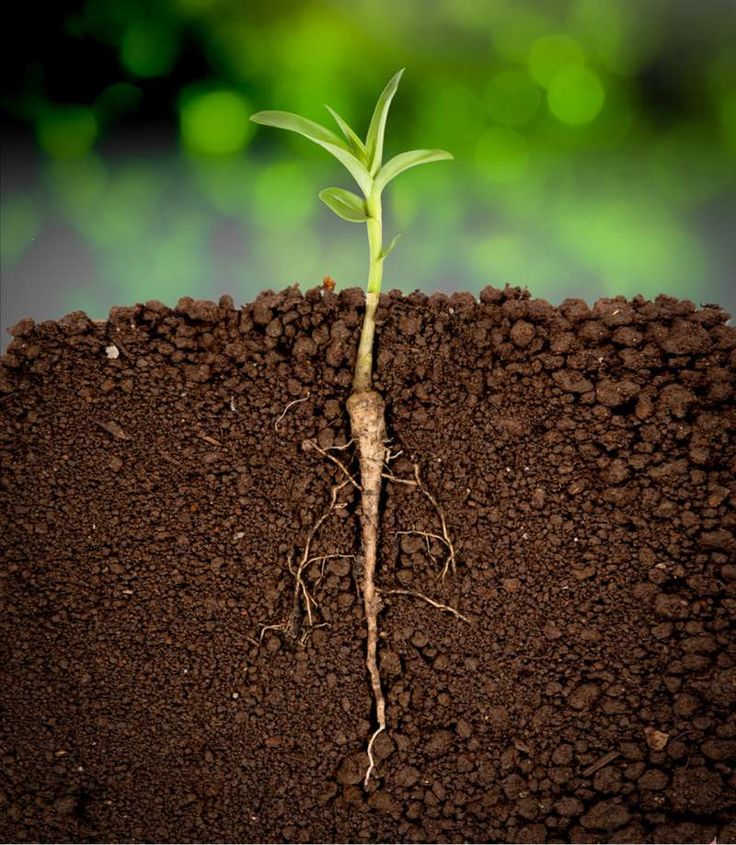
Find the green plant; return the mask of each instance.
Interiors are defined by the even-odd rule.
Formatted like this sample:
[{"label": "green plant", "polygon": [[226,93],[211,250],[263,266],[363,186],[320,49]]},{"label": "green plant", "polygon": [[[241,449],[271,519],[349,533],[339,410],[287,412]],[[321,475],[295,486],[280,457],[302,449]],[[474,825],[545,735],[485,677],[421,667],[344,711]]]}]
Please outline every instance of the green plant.
[{"label": "green plant", "polygon": [[254,122],[295,132],[307,138],[325,149],[341,162],[357,183],[363,196],[339,187],[332,187],[321,190],[319,197],[336,215],[350,222],[366,224],[369,248],[369,267],[366,308],[354,376],[354,391],[369,390],[372,384],[372,355],[375,326],[375,312],[382,285],[383,263],[395,246],[400,236],[396,235],[387,246],[383,247],[382,194],[388,184],[401,173],[415,166],[454,157],[448,151],[433,149],[413,150],[401,153],[383,163],[385,129],[389,109],[403,73],[403,68],[393,76],[379,96],[364,142],[339,114],[330,107],[326,106],[344,135],[344,139],[316,122],[289,112],[279,111],[260,111],[250,117]]},{"label": "green plant", "polygon": [[[402,153],[383,164],[384,135],[388,111],[402,75],[403,69],[393,76],[380,95],[372,116],[365,141],[361,139],[339,114],[327,106],[344,135],[345,140],[319,124],[295,114],[279,111],[261,111],[251,116],[254,122],[296,132],[323,147],[341,162],[357,182],[363,197],[342,188],[326,188],[318,195],[338,216],[351,222],[366,223],[369,248],[369,268],[365,310],[356,359],[351,393],[346,402],[354,441],[357,445],[360,473],[362,564],[362,592],[367,631],[366,661],[376,710],[376,727],[367,745],[368,766],[365,777],[366,786],[374,768],[373,745],[379,734],[386,729],[385,699],[383,695],[377,659],[378,635],[378,617],[381,607],[380,591],[375,582],[379,532],[379,509],[382,477],[387,464],[385,402],[372,383],[375,318],[382,282],[383,262],[396,244],[398,235],[384,249],[382,225],[382,193],[386,186],[398,175],[411,167],[453,157],[444,150],[415,150]],[[304,594],[309,612],[309,602],[300,567],[296,573],[295,598],[299,601],[300,588]],[[410,593],[462,618],[457,612],[422,595]],[[423,490],[416,467],[416,482],[408,481]],[[329,511],[320,518],[310,535],[310,539]],[[451,551],[454,571],[454,551],[448,538],[448,547]],[[423,491],[436,507],[436,502],[427,492]],[[307,545],[302,559],[308,559]],[[446,527],[441,516],[446,539]],[[346,468],[341,468],[351,478]]]}]

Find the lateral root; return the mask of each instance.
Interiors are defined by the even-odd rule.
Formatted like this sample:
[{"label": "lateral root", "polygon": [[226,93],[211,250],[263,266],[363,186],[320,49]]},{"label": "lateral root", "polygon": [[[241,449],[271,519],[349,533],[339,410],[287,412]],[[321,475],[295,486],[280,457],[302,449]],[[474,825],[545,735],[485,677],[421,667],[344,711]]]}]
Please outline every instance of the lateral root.
[{"label": "lateral root", "polygon": [[[291,613],[289,619],[283,623],[261,626],[258,642],[262,642],[264,634],[270,630],[282,632],[302,645],[306,643],[313,630],[327,623],[315,624],[315,614],[318,609],[318,604],[307,585],[304,572],[313,564],[322,563],[321,572],[312,589],[318,585],[324,576],[325,566],[328,560],[339,558],[354,558],[354,555],[334,554],[311,556],[311,547],[317,533],[330,514],[338,507],[337,498],[340,491],[348,485],[347,479],[331,487],[329,505],[309,530],[298,564],[295,567],[292,554],[287,560],[287,567],[294,580],[294,587]],[[307,618],[306,627],[304,621],[305,613]]]},{"label": "lateral root", "polygon": [[379,591],[385,595],[403,595],[418,598],[426,602],[432,606],[440,610],[445,611],[464,621],[469,624],[472,624],[470,619],[451,606],[440,603],[417,591],[402,589],[382,589]]}]

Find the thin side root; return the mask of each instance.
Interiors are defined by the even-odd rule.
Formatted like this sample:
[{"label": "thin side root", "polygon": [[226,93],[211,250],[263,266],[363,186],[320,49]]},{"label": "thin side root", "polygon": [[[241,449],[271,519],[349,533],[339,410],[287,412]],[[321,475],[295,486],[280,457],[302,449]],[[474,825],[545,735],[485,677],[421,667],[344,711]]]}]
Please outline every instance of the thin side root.
[{"label": "thin side root", "polygon": [[310,396],[310,392],[308,391],[305,397],[300,398],[292,401],[287,404],[283,411],[274,424],[274,430],[278,432],[280,423],[286,415],[290,408],[296,405],[307,401]]},{"label": "thin side root", "polygon": [[389,595],[404,595],[414,597],[421,599],[437,609],[448,612],[457,618],[462,620],[469,624],[472,624],[469,618],[465,616],[453,607],[440,603],[419,592],[405,589],[392,589],[390,590],[381,590],[382,593]]},{"label": "thin side root", "polygon": [[[327,561],[337,558],[353,558],[353,555],[333,554],[310,556],[311,546],[318,531],[333,510],[337,507],[337,495],[348,483],[347,479],[331,487],[330,501],[327,508],[312,526],[307,536],[298,566],[294,566],[291,554],[287,560],[287,569],[294,579],[294,591],[290,618],[284,623],[261,626],[258,640],[261,644],[266,631],[282,632],[302,645],[306,643],[312,631],[323,626],[327,623],[315,624],[314,611],[318,609],[317,601],[310,592],[304,577],[305,570],[312,564],[321,563],[321,572],[314,585],[315,589],[323,578]],[[307,618],[306,632],[302,625],[302,606]]]},{"label": "thin side root", "polygon": [[320,574],[314,583],[314,587],[318,586],[324,577],[326,564],[328,560],[337,559],[348,559],[355,560],[355,555],[335,553],[311,558],[307,561],[305,568],[309,567],[312,563],[322,563]]},{"label": "thin side root", "polygon": [[[421,478],[418,464],[413,464],[415,480],[401,478],[389,471],[382,471],[382,478],[392,482],[418,488],[430,502],[436,512],[441,525],[441,535],[415,530],[400,531],[396,534],[413,534],[422,536],[426,539],[431,538],[436,539],[444,545],[447,551],[447,557],[439,577],[443,580],[449,571],[456,574],[456,552],[449,533],[444,513],[435,498],[423,484]],[[388,461],[397,455],[389,456],[385,463],[388,468]]]},{"label": "thin side root", "polygon": [[337,496],[340,490],[345,487],[348,482],[344,481],[331,487],[331,496],[329,506],[313,525],[308,534],[300,562],[295,572],[289,560],[289,568],[295,579],[292,619],[289,626],[291,635],[297,638],[297,621],[299,617],[300,603],[300,593],[302,594],[310,628],[314,626],[312,611],[312,606],[316,609],[317,604],[310,594],[303,579],[303,573],[305,569],[316,558],[310,558],[310,550],[311,544],[318,530],[336,506]]},{"label": "thin side root", "polygon": [[369,764],[364,780],[364,787],[367,787],[371,775],[374,769],[375,765],[373,754],[373,745],[378,735],[385,730],[385,725],[380,725],[376,731],[372,735],[367,747],[367,753]]},{"label": "thin side root", "polygon": [[394,483],[398,483],[403,484],[409,486],[416,487],[417,485],[415,481],[407,479],[403,479],[391,473],[385,472],[382,475],[382,479],[383,478]]},{"label": "thin side root", "polygon": [[435,497],[426,489],[422,483],[418,464],[414,464],[414,470],[416,482],[418,487],[424,494],[433,506],[437,514],[441,524],[442,540],[448,551],[448,556],[446,560],[440,576],[443,581],[449,571],[452,571],[453,575],[456,573],[456,553],[449,534],[444,514]]},{"label": "thin side root", "polygon": [[303,648],[309,639],[312,635],[315,630],[326,627],[330,627],[329,623],[325,622],[314,625],[304,631],[299,639],[299,643]]},{"label": "thin side root", "polygon": [[330,455],[328,451],[323,449],[313,440],[306,440],[304,443],[335,464],[346,477],[349,482],[359,491],[361,491],[361,487],[347,469],[344,464],[332,455]]},{"label": "thin side root", "polygon": [[266,632],[270,630],[275,631],[283,631],[285,626],[282,624],[275,624],[271,625],[262,625],[259,635],[258,642],[260,645],[263,641],[263,638]]}]

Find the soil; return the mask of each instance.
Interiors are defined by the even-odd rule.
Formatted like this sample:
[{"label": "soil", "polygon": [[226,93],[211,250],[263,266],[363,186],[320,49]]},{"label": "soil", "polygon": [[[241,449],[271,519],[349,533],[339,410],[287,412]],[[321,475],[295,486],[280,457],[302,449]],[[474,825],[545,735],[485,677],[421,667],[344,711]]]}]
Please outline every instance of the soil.
[{"label": "soil", "polygon": [[[456,573],[438,579],[447,554],[443,543],[400,531],[441,532],[437,512],[417,488],[385,480],[377,584],[383,591],[379,654],[389,729],[375,740],[376,770],[365,790],[366,741],[375,726],[365,660],[366,631],[350,556],[315,562],[307,571],[318,625],[302,645],[269,626],[290,620],[295,583],[289,568],[343,473],[304,441],[326,449],[349,442],[346,410],[363,303],[360,290],[299,292],[296,286],[236,310],[228,296],[215,303],[182,299],[173,310],[157,302],[112,310],[108,322],[94,323],[78,311],[55,323],[19,322],[0,369],[2,548],[0,608],[0,838],[15,841],[283,841],[734,842],[736,655],[732,628],[735,611],[736,331],[721,308],[670,299],[567,300],[557,308],[511,287],[472,295],[384,295],[378,311],[377,386],[387,400],[393,476],[411,480],[414,461],[443,513],[456,550]],[[357,492],[349,483],[313,541],[313,555],[357,555]],[[386,590],[413,590],[460,611],[469,623],[414,597]],[[350,462],[350,449],[328,453]]]}]

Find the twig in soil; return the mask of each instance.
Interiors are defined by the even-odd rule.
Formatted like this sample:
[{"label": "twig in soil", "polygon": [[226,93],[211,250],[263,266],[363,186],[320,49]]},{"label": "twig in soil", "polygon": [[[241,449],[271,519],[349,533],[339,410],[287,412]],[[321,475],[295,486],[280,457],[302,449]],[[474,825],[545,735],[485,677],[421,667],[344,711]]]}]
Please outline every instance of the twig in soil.
[{"label": "twig in soil", "polygon": [[168,462],[173,464],[176,466],[181,467],[183,466],[181,462],[177,460],[167,452],[162,450],[158,453],[162,458]]},{"label": "twig in soil", "polygon": [[215,438],[205,434],[200,433],[198,436],[204,441],[212,445],[220,447],[222,446],[222,443]]},{"label": "twig in soil", "polygon": [[472,624],[469,618],[465,616],[454,608],[450,606],[437,602],[421,593],[415,591],[403,589],[379,590],[386,595],[404,595],[418,598],[423,600],[432,606],[438,609],[449,612],[457,618],[462,620],[469,624]]},{"label": "twig in soil", "polygon": [[588,777],[607,765],[621,755],[621,752],[617,750],[612,750],[600,758],[583,770],[582,774],[584,777]]},{"label": "twig in soil", "polygon": [[310,396],[310,392],[308,391],[305,397],[300,398],[292,401],[287,404],[283,411],[274,424],[274,430],[279,431],[279,424],[285,416],[291,407],[304,402],[308,400]]},{"label": "twig in soil", "polygon": [[129,435],[125,432],[119,424],[112,420],[95,420],[96,424],[101,428],[111,434],[115,439],[124,440],[130,439]]}]

